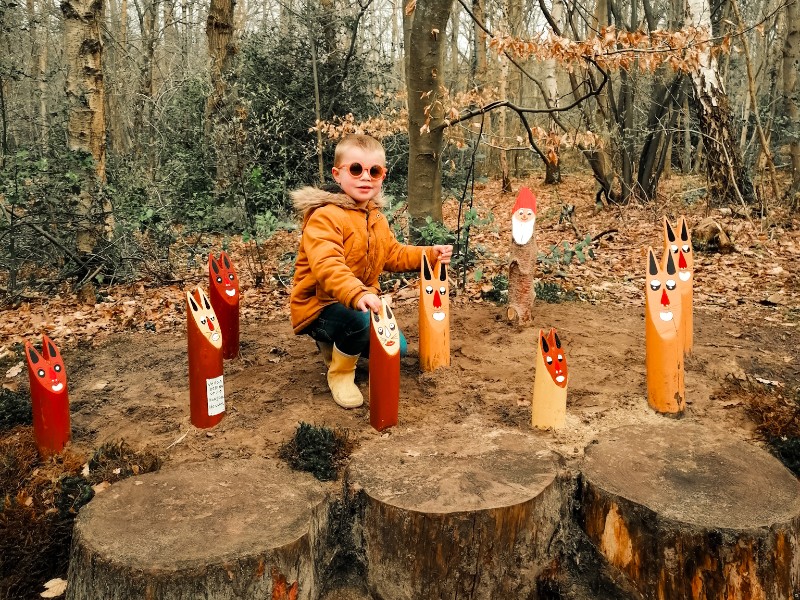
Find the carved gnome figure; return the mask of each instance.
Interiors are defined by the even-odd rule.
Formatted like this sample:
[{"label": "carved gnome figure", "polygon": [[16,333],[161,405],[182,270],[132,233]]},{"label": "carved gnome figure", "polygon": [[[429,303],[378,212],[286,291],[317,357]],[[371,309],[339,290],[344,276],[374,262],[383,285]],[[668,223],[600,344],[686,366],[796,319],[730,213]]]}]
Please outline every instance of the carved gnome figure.
[{"label": "carved gnome figure", "polygon": [[537,256],[537,247],[535,239],[536,203],[536,198],[529,188],[522,187],[519,192],[512,211],[512,242],[511,246],[508,283],[509,287],[509,305],[507,311],[507,317],[510,322],[528,323],[532,318],[532,308],[536,296],[534,286],[534,275]]}]

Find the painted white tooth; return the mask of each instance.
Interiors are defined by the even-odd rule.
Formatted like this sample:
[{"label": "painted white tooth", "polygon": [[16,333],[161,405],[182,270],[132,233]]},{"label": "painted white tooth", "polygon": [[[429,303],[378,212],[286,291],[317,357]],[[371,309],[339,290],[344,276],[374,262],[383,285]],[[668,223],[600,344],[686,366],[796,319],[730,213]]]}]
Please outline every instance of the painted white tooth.
[{"label": "painted white tooth", "polygon": [[53,391],[56,392],[60,391],[64,387],[62,383],[58,383],[56,384],[51,386]]},{"label": "painted white tooth", "polygon": [[215,342],[220,339],[220,335],[219,334],[215,332],[216,333],[212,333],[211,338],[211,340]]},{"label": "painted white tooth", "polygon": [[668,322],[672,320],[673,318],[673,313],[670,311],[666,312],[660,312],[659,314],[662,321]]},{"label": "painted white tooth", "polygon": [[562,375],[560,375],[556,377],[556,382],[558,383],[562,383],[565,381],[565,377]]},{"label": "painted white tooth", "polygon": [[682,271],[678,273],[680,280],[685,282],[689,280],[691,276],[691,272],[687,271]]},{"label": "painted white tooth", "polygon": [[433,319],[437,321],[442,321],[444,320],[446,316],[444,312],[434,312],[433,315]]},{"label": "painted white tooth", "polygon": [[236,290],[234,289],[226,289],[225,292],[227,295],[232,297],[236,295]]}]

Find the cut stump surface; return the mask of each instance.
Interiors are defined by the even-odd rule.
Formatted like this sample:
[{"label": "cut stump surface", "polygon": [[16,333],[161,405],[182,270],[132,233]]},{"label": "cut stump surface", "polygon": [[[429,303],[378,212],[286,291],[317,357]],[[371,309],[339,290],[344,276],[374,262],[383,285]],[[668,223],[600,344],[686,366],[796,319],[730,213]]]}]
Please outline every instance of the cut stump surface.
[{"label": "cut stump surface", "polygon": [[607,561],[626,576],[645,598],[683,598],[690,599],[735,598],[739,600],[792,598],[800,583],[800,482],[772,456],[755,446],[730,438],[730,434],[687,423],[665,423],[661,425],[616,429],[609,438],[587,449],[579,491],[580,525]]},{"label": "cut stump surface", "polygon": [[315,566],[327,525],[327,505],[324,490],[312,478],[256,460],[181,466],[173,470],[152,473],[122,481],[96,497],[77,517],[70,565],[68,600],[172,599],[214,598],[218,600],[278,597],[317,598],[319,579]]},{"label": "cut stump surface", "polygon": [[355,454],[348,470],[348,482],[358,508],[356,529],[363,537],[368,589],[377,598],[391,599],[470,598],[525,598],[534,593],[537,575],[551,563],[556,550],[550,548],[560,520],[566,514],[566,499],[558,476],[560,460],[533,436],[509,431],[488,431],[463,427],[453,430],[396,432],[389,438],[377,438]]}]

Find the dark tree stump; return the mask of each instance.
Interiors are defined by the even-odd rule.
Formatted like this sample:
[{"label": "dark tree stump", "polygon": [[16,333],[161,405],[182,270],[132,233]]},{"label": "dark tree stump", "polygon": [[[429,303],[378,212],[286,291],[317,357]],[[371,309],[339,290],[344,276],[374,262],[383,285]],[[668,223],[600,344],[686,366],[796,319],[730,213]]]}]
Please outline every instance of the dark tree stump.
[{"label": "dark tree stump", "polygon": [[236,462],[183,466],[122,481],[101,494],[81,511],[76,521],[68,579],[67,600],[153,600],[318,598],[319,592],[318,556],[327,527],[327,502],[322,487],[309,476],[278,469],[256,461]]},{"label": "dark tree stump", "polygon": [[357,545],[363,546],[368,590],[377,598],[388,600],[450,598],[469,599],[534,598],[537,576],[553,562],[555,551],[553,541],[561,519],[567,515],[565,494],[558,475],[560,460],[531,435],[511,432],[462,429],[458,434],[440,432],[407,432],[373,440],[355,455],[348,470],[348,484],[356,510]]},{"label": "dark tree stump", "polygon": [[685,423],[616,429],[610,438],[588,449],[579,490],[579,521],[586,534],[611,566],[619,570],[646,599],[710,600],[714,599],[757,600],[791,599],[800,586],[800,482],[770,454],[744,442],[730,439],[730,434]]}]

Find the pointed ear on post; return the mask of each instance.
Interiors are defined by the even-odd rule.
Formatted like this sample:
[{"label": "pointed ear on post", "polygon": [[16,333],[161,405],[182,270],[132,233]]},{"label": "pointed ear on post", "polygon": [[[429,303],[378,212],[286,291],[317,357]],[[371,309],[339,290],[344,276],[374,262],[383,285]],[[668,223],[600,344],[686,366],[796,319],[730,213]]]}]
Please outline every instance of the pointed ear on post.
[{"label": "pointed ear on post", "polygon": [[[651,246],[648,249],[648,271],[651,276],[657,276],[659,273],[659,269],[658,264],[656,260],[655,254]],[[668,248],[667,250],[668,254],[669,252]]]},{"label": "pointed ear on post", "polygon": [[438,263],[439,271],[439,277],[440,281],[445,282],[447,281],[447,264],[441,263],[442,262]]},{"label": "pointed ear on post", "polygon": [[674,244],[676,241],[676,236],[673,229],[670,224],[666,216],[664,216],[663,219],[666,236],[669,242]]},{"label": "pointed ear on post", "polygon": [[432,270],[428,261],[427,254],[423,251],[422,258],[422,263],[423,279],[428,280],[432,280]]},{"label": "pointed ear on post", "polygon": [[677,273],[677,271],[673,257],[672,253],[666,250],[667,254],[666,269],[667,274],[673,276]]},{"label": "pointed ear on post", "polygon": [[215,273],[218,277],[220,273],[220,269],[218,264],[216,260],[213,255],[214,254],[210,254],[209,257],[209,264],[214,273]]},{"label": "pointed ear on post", "polygon": [[223,263],[226,269],[230,270],[231,268],[231,263],[228,256],[226,252],[222,251],[220,255],[220,259]]},{"label": "pointed ear on post", "polygon": [[540,337],[542,350],[545,354],[549,352],[549,345],[546,337],[543,331],[540,330]]}]

